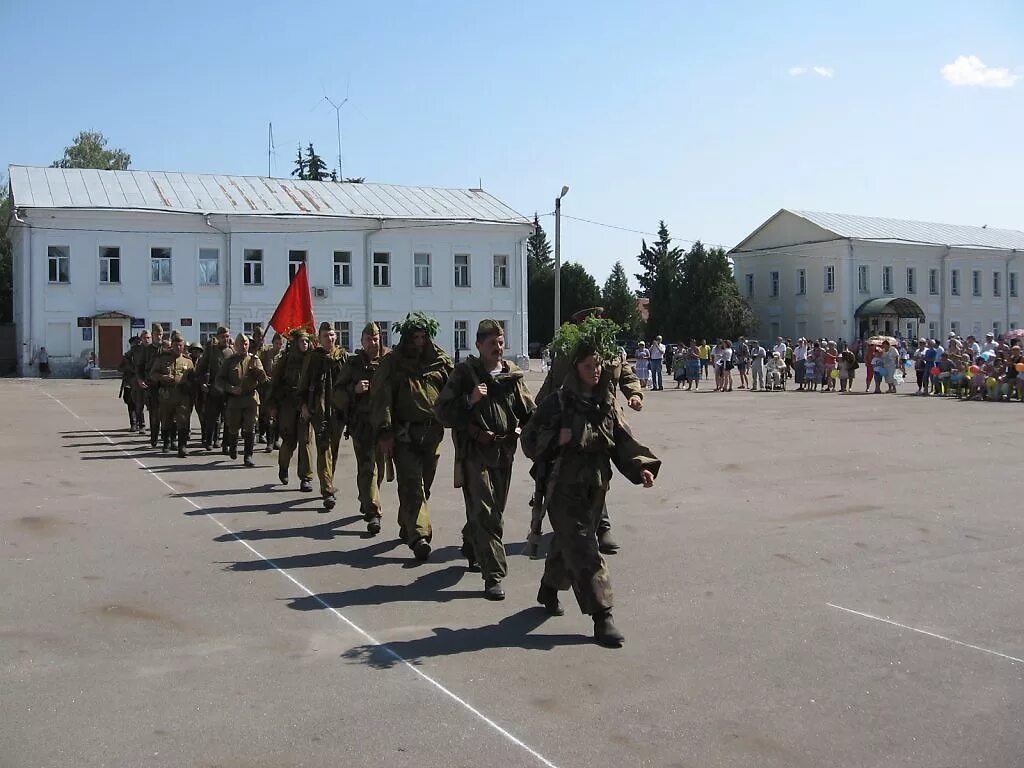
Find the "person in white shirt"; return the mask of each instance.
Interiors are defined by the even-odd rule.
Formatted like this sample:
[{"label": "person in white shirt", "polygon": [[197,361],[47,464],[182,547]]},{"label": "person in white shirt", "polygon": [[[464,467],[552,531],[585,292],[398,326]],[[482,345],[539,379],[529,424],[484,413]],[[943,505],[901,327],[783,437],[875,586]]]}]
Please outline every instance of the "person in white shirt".
[{"label": "person in white shirt", "polygon": [[757,391],[760,387],[761,391],[765,389],[765,366],[767,355],[767,351],[756,339],[749,342],[751,366],[751,391]]},{"label": "person in white shirt", "polygon": [[994,337],[994,333],[988,332],[986,335],[985,343],[981,345],[981,351],[982,353],[990,351],[994,352],[998,350],[999,346]]},{"label": "person in white shirt", "polygon": [[658,391],[663,390],[663,383],[662,379],[663,367],[663,360],[666,350],[665,346],[662,342],[662,336],[658,335],[654,339],[649,349],[650,355],[651,387],[652,391]]},{"label": "person in white shirt", "polygon": [[807,358],[809,351],[806,339],[801,337],[798,341],[798,345],[794,350],[794,364],[795,380],[798,385],[798,391],[803,391],[805,386],[805,375]]}]

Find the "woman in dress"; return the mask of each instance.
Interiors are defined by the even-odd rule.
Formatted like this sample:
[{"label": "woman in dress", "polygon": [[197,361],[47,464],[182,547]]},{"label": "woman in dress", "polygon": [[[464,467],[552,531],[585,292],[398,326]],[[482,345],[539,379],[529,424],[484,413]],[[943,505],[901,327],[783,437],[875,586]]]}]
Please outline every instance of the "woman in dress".
[{"label": "woman in dress", "polygon": [[648,388],[650,380],[650,353],[644,341],[639,341],[636,356],[636,374],[641,384],[641,388]]}]

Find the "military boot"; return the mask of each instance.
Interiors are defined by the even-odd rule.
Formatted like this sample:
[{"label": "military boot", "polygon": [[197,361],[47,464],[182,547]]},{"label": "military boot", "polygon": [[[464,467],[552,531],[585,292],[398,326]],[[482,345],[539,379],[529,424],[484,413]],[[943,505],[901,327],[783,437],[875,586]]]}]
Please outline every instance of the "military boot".
[{"label": "military boot", "polygon": [[230,433],[224,432],[222,444],[224,447],[225,454],[232,459],[237,459],[237,454],[238,434]]},{"label": "military boot", "polygon": [[169,435],[169,446],[171,451],[177,451],[177,432],[173,427],[168,429]]},{"label": "military boot", "polygon": [[543,606],[548,615],[555,616],[562,616],[565,612],[563,607],[560,602],[557,589],[541,583],[537,596],[537,602]]},{"label": "military boot", "polygon": [[170,431],[165,429],[166,430],[162,430],[162,451],[165,453],[169,452],[170,448]]},{"label": "military boot", "polygon": [[254,439],[253,431],[247,431],[244,436],[243,462],[246,467],[256,467],[253,459]]},{"label": "military boot", "polygon": [[484,592],[483,592],[485,599],[493,601],[499,601],[504,600],[506,596],[500,580],[494,579],[488,579],[485,581]]},{"label": "military boot", "polygon": [[158,443],[159,437],[159,424],[151,422],[150,427],[150,443],[152,448],[156,448]]},{"label": "military boot", "polygon": [[179,458],[183,458],[187,457],[188,429],[179,429],[177,437],[177,454]]},{"label": "military boot", "polygon": [[605,647],[614,648],[621,647],[624,641],[624,635],[614,626],[611,609],[605,609],[593,614],[594,628],[594,637],[597,643]]},{"label": "military boot", "polygon": [[367,527],[367,533],[371,536],[375,536],[381,532],[381,515],[376,515],[366,519]]},{"label": "military boot", "polygon": [[609,555],[615,554],[620,550],[620,545],[612,538],[610,527],[606,527],[598,530],[597,535],[599,546],[599,550],[602,554]]}]

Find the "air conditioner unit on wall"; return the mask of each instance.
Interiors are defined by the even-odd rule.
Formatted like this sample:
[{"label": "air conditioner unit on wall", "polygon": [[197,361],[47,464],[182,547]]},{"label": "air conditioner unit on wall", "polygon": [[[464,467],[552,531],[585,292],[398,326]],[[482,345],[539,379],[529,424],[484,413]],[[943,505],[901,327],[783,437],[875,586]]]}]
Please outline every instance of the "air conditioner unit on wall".
[{"label": "air conditioner unit on wall", "polygon": [[328,292],[326,288],[314,287],[313,292],[315,298],[322,299],[327,298],[327,294]]}]

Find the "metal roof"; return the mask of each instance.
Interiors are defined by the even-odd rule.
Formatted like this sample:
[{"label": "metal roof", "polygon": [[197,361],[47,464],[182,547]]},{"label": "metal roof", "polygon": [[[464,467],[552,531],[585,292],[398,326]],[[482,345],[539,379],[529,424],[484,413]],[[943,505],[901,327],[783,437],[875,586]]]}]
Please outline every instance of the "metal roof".
[{"label": "metal roof", "polygon": [[884,297],[869,300],[862,303],[854,313],[855,317],[870,317],[882,315],[895,315],[902,318],[916,318],[921,321],[925,321],[925,313],[917,303],[909,298]]},{"label": "metal roof", "polygon": [[836,234],[840,237],[862,240],[904,242],[922,244],[944,245],[952,247],[970,247],[1006,250],[1017,249],[1024,250],[1024,232],[1015,230],[999,229],[977,226],[953,225],[884,218],[784,209],[788,212]]},{"label": "metal roof", "polygon": [[139,210],[183,213],[345,217],[524,224],[532,222],[483,190],[401,186],[388,184],[320,182],[264,177],[141,171],[112,171],[14,166],[8,167],[14,205],[22,208]]}]

